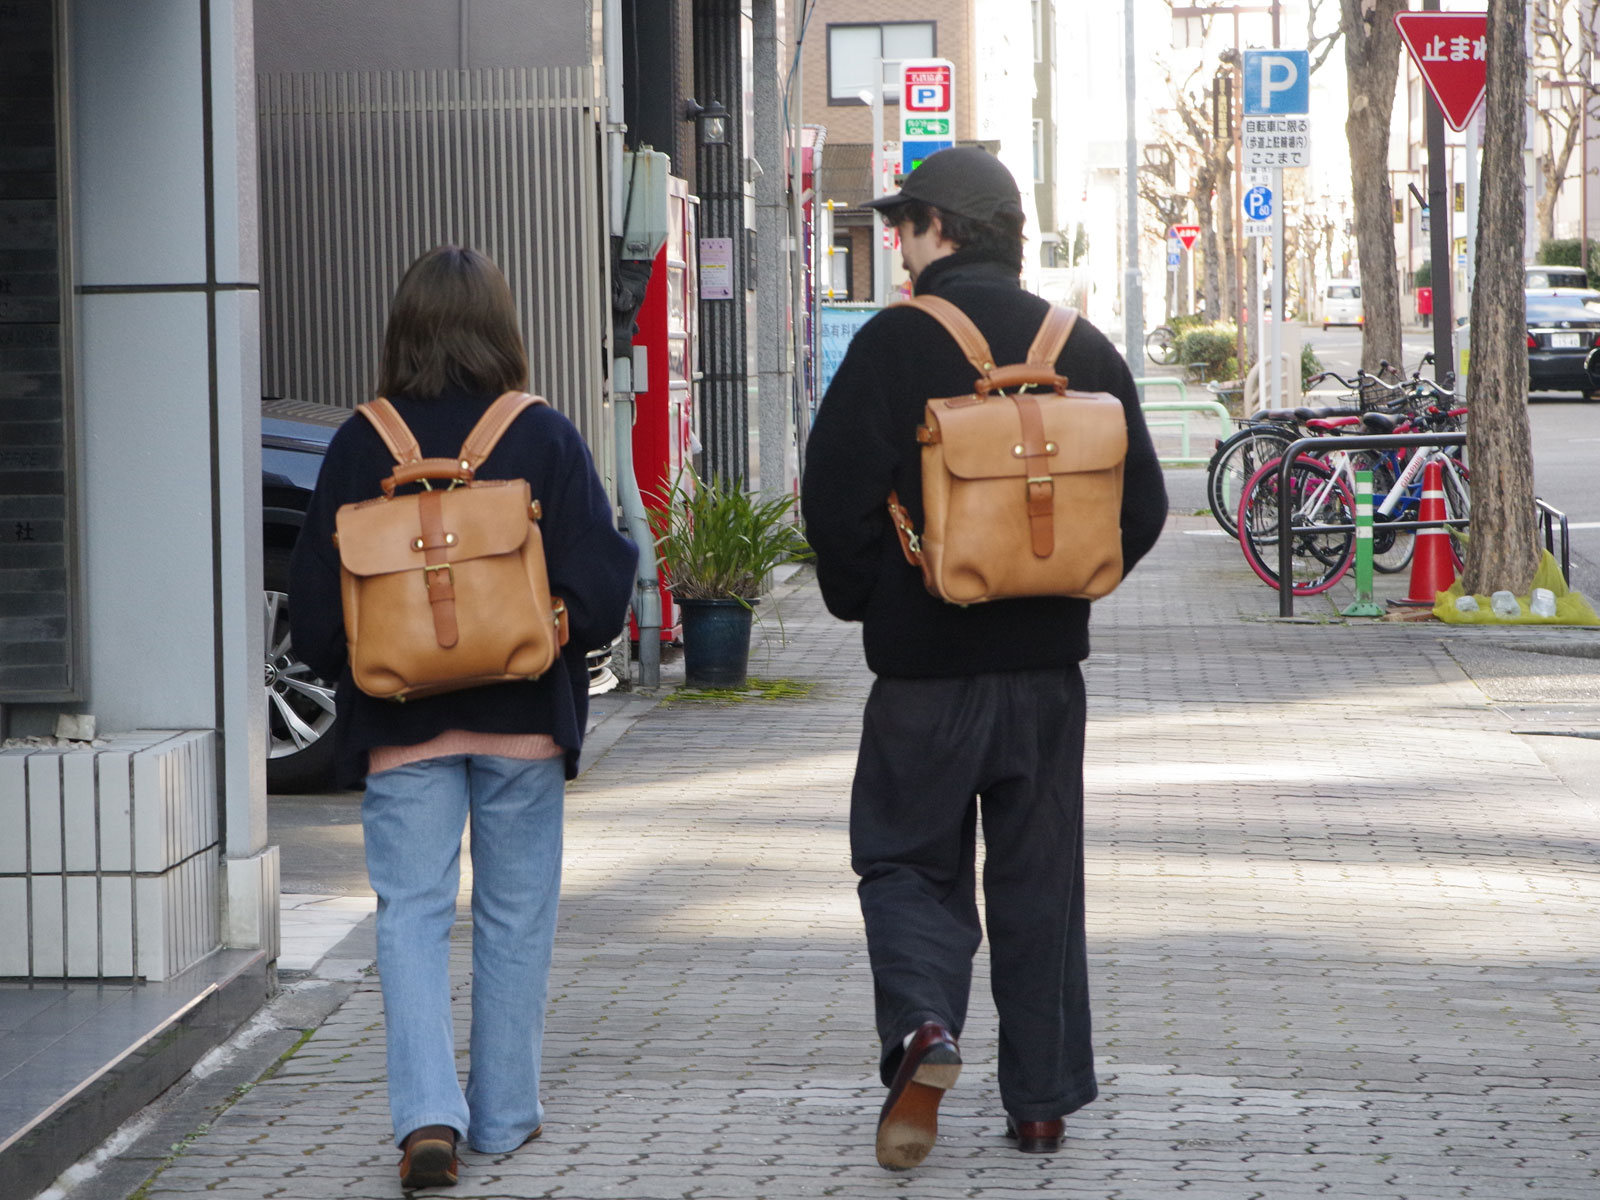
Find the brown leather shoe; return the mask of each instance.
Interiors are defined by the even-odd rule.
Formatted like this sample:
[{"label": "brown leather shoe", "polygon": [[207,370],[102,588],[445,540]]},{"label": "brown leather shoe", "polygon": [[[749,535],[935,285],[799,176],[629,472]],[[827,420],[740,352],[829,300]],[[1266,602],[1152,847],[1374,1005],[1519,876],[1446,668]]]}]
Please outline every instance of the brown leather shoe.
[{"label": "brown leather shoe", "polygon": [[1008,1116],[1005,1137],[1016,1140],[1019,1152],[1035,1154],[1053,1154],[1059,1152],[1064,1133],[1064,1120],[1060,1118],[1046,1121],[1018,1122]]},{"label": "brown leather shoe", "polygon": [[877,1163],[888,1169],[907,1169],[922,1163],[937,1138],[937,1109],[945,1091],[954,1086],[960,1073],[961,1061],[955,1038],[943,1024],[929,1020],[915,1031],[892,1081],[888,1096],[880,1113],[876,1142]]},{"label": "brown leather shoe", "polygon": [[401,1187],[405,1189],[452,1186],[457,1183],[459,1164],[456,1152],[457,1133],[452,1127],[441,1125],[431,1125],[416,1129],[406,1136],[402,1144],[403,1153],[400,1168]]}]

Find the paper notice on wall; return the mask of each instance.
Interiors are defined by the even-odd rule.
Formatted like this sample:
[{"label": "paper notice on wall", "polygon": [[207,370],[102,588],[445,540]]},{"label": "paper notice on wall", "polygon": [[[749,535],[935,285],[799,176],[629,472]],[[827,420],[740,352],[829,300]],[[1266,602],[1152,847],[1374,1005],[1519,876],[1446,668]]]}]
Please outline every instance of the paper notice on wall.
[{"label": "paper notice on wall", "polygon": [[705,300],[731,299],[733,295],[733,239],[716,237],[699,239],[699,265],[700,299]]}]

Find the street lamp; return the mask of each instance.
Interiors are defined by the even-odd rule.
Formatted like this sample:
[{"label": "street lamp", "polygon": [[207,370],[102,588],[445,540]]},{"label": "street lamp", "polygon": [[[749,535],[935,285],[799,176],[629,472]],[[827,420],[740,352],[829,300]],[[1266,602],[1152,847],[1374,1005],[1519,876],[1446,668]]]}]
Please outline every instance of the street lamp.
[{"label": "street lamp", "polygon": [[703,106],[692,99],[686,101],[684,119],[694,121],[697,126],[697,139],[701,146],[719,146],[728,144],[728,129],[729,113],[719,101],[713,100],[709,105]]}]

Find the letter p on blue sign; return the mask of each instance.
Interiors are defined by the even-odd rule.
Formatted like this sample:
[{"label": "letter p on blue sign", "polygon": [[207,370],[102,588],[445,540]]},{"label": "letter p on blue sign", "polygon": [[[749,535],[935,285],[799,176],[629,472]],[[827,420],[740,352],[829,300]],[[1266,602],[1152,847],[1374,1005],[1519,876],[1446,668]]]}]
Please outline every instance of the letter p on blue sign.
[{"label": "letter p on blue sign", "polygon": [[1245,50],[1243,54],[1244,98],[1244,116],[1303,115],[1309,113],[1309,55],[1305,50]]}]

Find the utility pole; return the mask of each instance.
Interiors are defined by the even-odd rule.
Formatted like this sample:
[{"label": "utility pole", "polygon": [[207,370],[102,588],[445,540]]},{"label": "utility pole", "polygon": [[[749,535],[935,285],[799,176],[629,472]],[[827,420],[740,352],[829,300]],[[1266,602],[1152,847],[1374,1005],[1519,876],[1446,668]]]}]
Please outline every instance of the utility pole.
[{"label": "utility pole", "polygon": [[1130,366],[1142,359],[1144,332],[1142,286],[1139,262],[1138,165],[1136,111],[1136,76],[1134,0],[1124,0],[1125,22],[1126,164],[1126,266],[1123,298],[1126,351]]},{"label": "utility pole", "polygon": [[[1432,324],[1434,351],[1434,375],[1436,382],[1447,388],[1453,387],[1455,379],[1452,257],[1450,209],[1445,154],[1444,116],[1440,106],[1430,98],[1426,106],[1426,135],[1428,166],[1428,200],[1430,251],[1434,305]],[[1439,11],[1439,0],[1423,0],[1423,11]]]}]

